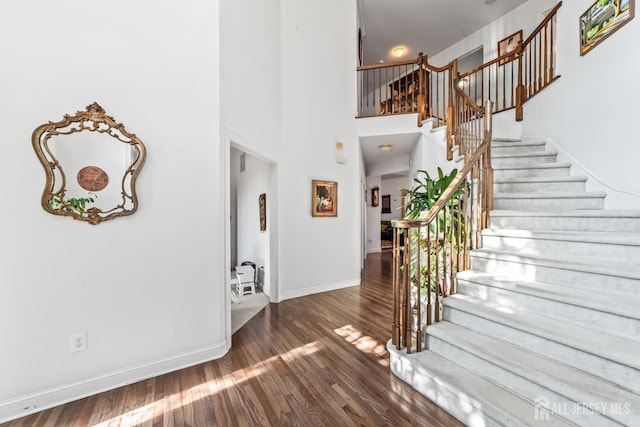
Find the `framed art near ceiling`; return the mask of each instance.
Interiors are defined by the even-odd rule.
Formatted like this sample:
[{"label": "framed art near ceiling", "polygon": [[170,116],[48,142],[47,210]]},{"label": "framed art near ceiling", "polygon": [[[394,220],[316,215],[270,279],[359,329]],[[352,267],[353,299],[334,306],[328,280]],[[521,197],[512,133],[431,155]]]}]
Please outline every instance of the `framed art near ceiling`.
[{"label": "framed art near ceiling", "polygon": [[358,65],[361,66],[363,65],[363,41],[362,30],[360,27],[358,30]]},{"label": "framed art near ceiling", "polygon": [[259,195],[259,209],[260,227],[260,231],[262,232],[266,231],[266,195],[267,194],[263,193]]},{"label": "framed art near ceiling", "polygon": [[390,195],[383,195],[382,198],[382,209],[381,213],[391,213],[391,204]]},{"label": "framed art near ceiling", "polygon": [[522,40],[523,35],[523,31],[519,30],[498,42],[498,57],[512,53],[512,54],[500,60],[500,66],[515,59],[517,54],[515,52],[519,44]]},{"label": "framed art near ceiling", "polygon": [[312,180],[312,217],[333,217],[337,216],[338,198],[338,182],[328,181]]},{"label": "framed art near ceiling", "polygon": [[635,7],[635,0],[598,0],[593,4],[581,15],[579,23],[580,27],[580,54],[584,55],[593,49],[593,48],[627,23],[634,17]]}]

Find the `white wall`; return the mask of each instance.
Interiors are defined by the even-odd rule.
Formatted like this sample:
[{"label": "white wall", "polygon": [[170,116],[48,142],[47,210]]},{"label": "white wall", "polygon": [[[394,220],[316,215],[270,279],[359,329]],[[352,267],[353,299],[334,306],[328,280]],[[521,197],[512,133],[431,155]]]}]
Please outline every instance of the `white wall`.
[{"label": "white wall", "polygon": [[588,172],[594,176],[588,180],[588,189],[607,191],[605,206],[609,208],[640,208],[640,188],[632,172],[637,169],[637,160],[640,156],[636,124],[638,109],[635,101],[640,93],[640,83],[632,71],[640,69],[640,54],[636,44],[640,37],[640,20],[636,17],[584,56],[579,56],[578,18],[594,2],[579,0],[570,2],[565,1],[558,14],[557,55],[559,80],[525,105],[523,127],[523,135],[550,137],[557,145],[562,155],[568,157],[574,164],[577,173]]},{"label": "white wall", "polygon": [[[354,70],[357,55],[356,0],[325,0],[307,1],[283,0],[281,20],[282,28],[282,146],[279,171],[281,238],[280,265],[280,292],[283,299],[360,283],[360,244],[361,198],[358,144],[356,136],[356,74]],[[311,187],[313,178],[338,182],[338,217],[311,217]],[[346,164],[335,164],[335,143],[338,139],[344,143],[343,153],[347,160]]]},{"label": "white wall", "polygon": [[401,219],[401,207],[402,205],[401,192],[400,188],[410,188],[410,181],[408,176],[404,177],[399,177],[388,179],[382,179],[380,189],[380,211],[382,207],[382,195],[390,195],[391,207],[391,213],[381,213],[381,220],[385,221]]},{"label": "white wall", "polygon": [[381,188],[381,176],[368,176],[366,179],[367,194],[366,213],[366,247],[367,253],[376,252],[380,252],[381,248],[380,230],[381,212],[381,201],[379,196],[377,207],[371,206],[372,199],[371,196],[371,189],[375,187]]},{"label": "white wall", "polygon": [[221,85],[222,124],[226,132],[233,133],[237,144],[240,139],[244,149],[270,159],[279,159],[281,132],[281,11],[280,0],[221,0]]},{"label": "white wall", "polygon": [[[64,401],[219,356],[227,352],[223,276],[223,209],[220,143],[218,1],[196,0],[184,3],[154,0],[97,2],[62,0],[56,2],[28,1],[0,3],[0,94],[0,114],[3,118],[4,162],[0,172],[8,205],[0,222],[0,374],[0,421]],[[45,213],[39,203],[46,176],[31,147],[30,136],[36,126],[82,109],[95,101],[144,142],[148,150],[147,161],[138,179],[139,210],[134,215],[95,226]],[[88,351],[70,353],[70,334],[88,331]]]}]

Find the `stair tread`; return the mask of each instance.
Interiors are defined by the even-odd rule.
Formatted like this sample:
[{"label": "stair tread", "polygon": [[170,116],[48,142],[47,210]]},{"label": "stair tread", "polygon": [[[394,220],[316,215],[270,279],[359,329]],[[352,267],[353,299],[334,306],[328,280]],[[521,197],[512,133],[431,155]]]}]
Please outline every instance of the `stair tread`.
[{"label": "stair tread", "polygon": [[640,369],[640,342],[638,342],[569,323],[544,316],[540,316],[523,310],[510,310],[514,313],[507,313],[497,304],[461,294],[455,294],[443,299],[442,304],[507,326],[524,332],[543,337],[547,340],[622,364],[635,369]]},{"label": "stair tread", "polygon": [[520,253],[516,254],[511,251],[507,251],[495,249],[482,248],[471,251],[471,256],[475,256],[487,258],[492,258],[499,257],[529,264],[544,265],[563,269],[588,272],[593,273],[640,280],[640,265],[637,263],[612,260],[604,258],[570,256],[555,253],[544,255]]},{"label": "stair tread", "polygon": [[640,210],[609,210],[599,209],[577,210],[522,210],[501,209],[489,211],[491,216],[543,216],[552,217],[556,216],[565,217],[578,217],[583,218],[587,217],[600,218],[640,218]]},{"label": "stair tread", "polygon": [[519,183],[539,183],[562,182],[587,182],[587,176],[525,176],[523,177],[511,177],[494,179],[494,184]]},{"label": "stair tread", "polygon": [[520,165],[509,165],[493,166],[493,170],[511,170],[516,169],[516,170],[539,169],[545,169],[562,168],[571,167],[571,163],[567,162],[551,162],[549,163],[539,163]]},{"label": "stair tread", "polygon": [[542,199],[578,198],[599,198],[606,197],[606,192],[600,191],[592,191],[588,192],[498,192],[494,193],[494,198],[530,199],[538,198]]},{"label": "stair tread", "polygon": [[[444,321],[427,327],[427,333],[488,362],[576,402],[628,402],[633,407],[640,407],[640,396],[632,392],[624,390],[618,386],[580,370],[499,339],[487,336],[449,322]],[[632,414],[615,417],[623,422],[632,420]]]},{"label": "stair tread", "polygon": [[[398,357],[402,363],[396,365],[392,362],[392,370],[402,378],[402,372],[395,371],[404,366],[412,366],[412,378],[420,377],[418,384],[413,383],[410,378],[405,380],[428,398],[452,414],[469,426],[475,418],[472,408],[479,409],[489,417],[503,425],[518,426],[530,425],[535,408],[533,403],[495,383],[472,372],[451,361],[428,350],[408,355],[404,351],[400,352],[389,341],[387,348],[393,359]],[[550,419],[541,421],[539,425],[550,426],[570,426],[574,425],[550,412]],[[457,397],[458,405],[454,399],[449,399],[446,392]],[[459,414],[463,410],[467,414]],[[443,387],[447,392],[442,391]]]},{"label": "stair tread", "polygon": [[529,157],[541,157],[556,156],[558,153],[555,151],[541,151],[543,152],[535,151],[523,151],[518,153],[498,154],[492,154],[492,159],[518,158]]},{"label": "stair tread", "polygon": [[533,281],[515,280],[505,276],[499,276],[488,273],[470,270],[457,273],[457,279],[476,283],[533,296],[600,311],[640,320],[640,311],[637,306],[640,302],[640,297],[612,291],[603,292],[596,294],[592,291],[569,287],[545,282]]},{"label": "stair tread", "polygon": [[493,228],[489,228],[482,231],[483,235],[501,237],[510,237],[535,239],[564,241],[594,243],[611,244],[620,245],[640,245],[640,232],[622,232],[600,231],[579,231],[561,230],[555,231],[533,230]]},{"label": "stair tread", "polygon": [[537,146],[537,147],[546,145],[546,141],[523,141],[519,140],[507,141],[493,139],[491,144],[492,148],[499,148],[530,147]]}]

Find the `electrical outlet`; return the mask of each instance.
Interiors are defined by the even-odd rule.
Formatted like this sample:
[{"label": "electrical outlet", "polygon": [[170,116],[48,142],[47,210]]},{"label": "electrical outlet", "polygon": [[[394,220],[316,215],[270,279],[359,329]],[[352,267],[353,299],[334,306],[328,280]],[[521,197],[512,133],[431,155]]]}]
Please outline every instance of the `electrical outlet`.
[{"label": "electrical outlet", "polygon": [[72,334],[70,340],[71,352],[83,351],[88,349],[88,336],[87,332],[80,332],[82,333]]}]

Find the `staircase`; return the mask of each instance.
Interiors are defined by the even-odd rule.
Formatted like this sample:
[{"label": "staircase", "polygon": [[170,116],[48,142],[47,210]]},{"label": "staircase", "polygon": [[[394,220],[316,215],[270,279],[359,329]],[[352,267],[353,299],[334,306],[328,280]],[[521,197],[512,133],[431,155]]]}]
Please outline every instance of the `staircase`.
[{"label": "staircase", "polygon": [[495,195],[490,228],[483,232],[483,248],[471,253],[471,269],[457,274],[458,294],[443,299],[443,321],[426,327],[426,351],[410,354],[389,345],[392,372],[468,425],[479,426],[497,425],[512,426],[522,425],[640,426],[640,211],[604,211],[604,193],[585,191],[586,177],[570,177],[570,164],[557,162],[557,153],[547,150],[545,141],[504,139],[493,139],[492,144]]}]

